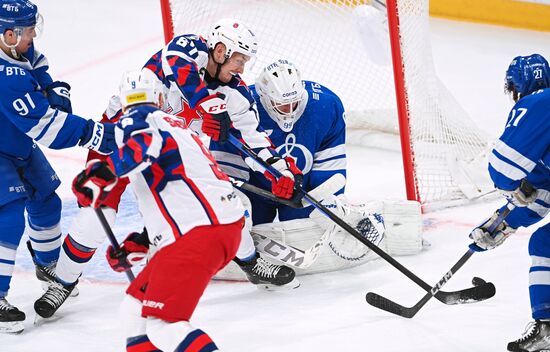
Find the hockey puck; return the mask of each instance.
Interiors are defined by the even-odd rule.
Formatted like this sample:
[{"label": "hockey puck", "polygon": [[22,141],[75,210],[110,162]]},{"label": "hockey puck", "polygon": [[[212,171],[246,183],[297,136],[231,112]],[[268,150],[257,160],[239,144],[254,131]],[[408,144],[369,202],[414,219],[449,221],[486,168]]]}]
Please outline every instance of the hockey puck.
[{"label": "hockey puck", "polygon": [[474,277],[472,280],[472,284],[475,286],[480,286],[486,284],[486,281],[481,278],[477,277]]}]

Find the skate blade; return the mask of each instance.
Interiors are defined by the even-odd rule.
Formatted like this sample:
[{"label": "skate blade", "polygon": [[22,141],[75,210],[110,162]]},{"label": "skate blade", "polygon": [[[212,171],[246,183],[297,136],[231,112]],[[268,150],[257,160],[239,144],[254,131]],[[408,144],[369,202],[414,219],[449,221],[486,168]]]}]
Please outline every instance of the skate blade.
[{"label": "skate blade", "polygon": [[[70,293],[69,297],[77,297],[79,294],[78,286],[75,286],[71,293]],[[41,281],[41,286],[44,292],[45,292],[48,290],[49,284],[47,281]]]},{"label": "skate blade", "polygon": [[60,319],[62,318],[58,315],[53,315],[52,317],[48,318],[41,317],[39,314],[36,314],[34,322],[35,327],[36,326],[40,326],[49,323],[54,322]]},{"label": "skate blade", "polygon": [[0,322],[0,333],[4,333],[19,334],[23,332],[24,328],[23,322],[21,321],[17,321],[15,322]]},{"label": "skate blade", "polygon": [[262,289],[268,291],[286,291],[298,288],[300,285],[300,281],[299,283],[298,279],[294,278],[293,281],[290,282],[284,285],[280,286],[265,283],[256,285],[259,289]]}]

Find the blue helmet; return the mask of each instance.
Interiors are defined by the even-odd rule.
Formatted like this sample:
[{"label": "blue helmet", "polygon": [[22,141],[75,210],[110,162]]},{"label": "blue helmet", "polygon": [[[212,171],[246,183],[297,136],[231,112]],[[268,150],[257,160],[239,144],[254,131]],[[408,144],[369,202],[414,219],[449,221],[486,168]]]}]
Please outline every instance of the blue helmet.
[{"label": "blue helmet", "polygon": [[0,0],[0,34],[3,34],[6,30],[20,28],[36,26],[39,21],[40,16],[39,15],[37,6],[31,2],[26,0]]},{"label": "blue helmet", "polygon": [[540,89],[550,87],[550,69],[547,60],[539,54],[533,54],[529,56],[519,56],[514,58],[506,72],[505,92],[506,91],[512,94],[515,101]]}]

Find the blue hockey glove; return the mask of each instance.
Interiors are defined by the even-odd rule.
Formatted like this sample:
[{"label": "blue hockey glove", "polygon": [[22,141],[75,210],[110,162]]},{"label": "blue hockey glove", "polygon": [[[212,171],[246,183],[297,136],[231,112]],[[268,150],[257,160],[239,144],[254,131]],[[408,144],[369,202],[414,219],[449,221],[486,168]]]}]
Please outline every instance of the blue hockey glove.
[{"label": "blue hockey glove", "polygon": [[475,242],[469,245],[469,249],[479,252],[495,248],[500,245],[512,234],[517,230],[511,227],[503,220],[495,229],[491,234],[488,230],[493,224],[499,216],[499,211],[497,210],[491,217],[482,224],[474,229],[469,236]]},{"label": "blue hockey glove", "polygon": [[114,134],[115,125],[110,123],[98,123],[88,119],[87,123],[88,123],[80,140],[79,145],[86,148],[91,149],[101,154],[107,155],[112,153],[117,147]]},{"label": "blue hockey glove", "polygon": [[70,91],[71,87],[68,83],[59,81],[55,81],[46,87],[45,90],[47,98],[51,107],[68,113],[72,113],[72,108],[70,98]]}]

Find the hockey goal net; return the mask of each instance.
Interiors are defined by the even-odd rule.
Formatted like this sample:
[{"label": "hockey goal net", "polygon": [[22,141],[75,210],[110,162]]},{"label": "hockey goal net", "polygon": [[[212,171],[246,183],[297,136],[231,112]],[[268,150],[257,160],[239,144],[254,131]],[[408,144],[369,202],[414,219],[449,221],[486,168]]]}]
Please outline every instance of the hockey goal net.
[{"label": "hockey goal net", "polygon": [[[379,0],[161,0],[166,41],[176,34],[196,33],[205,35],[211,24],[223,17],[237,18],[247,25],[258,37],[259,49],[256,63],[243,77],[248,84],[252,84],[262,68],[277,58],[287,58],[301,68],[303,78],[323,84],[340,96],[347,111],[348,143],[365,145],[377,140],[372,134],[381,132],[400,137],[407,185],[407,198],[429,203],[478,197],[492,188],[481,175],[485,172],[484,159],[480,157],[487,148],[488,141],[440,81],[435,73],[429,37],[428,0],[388,0],[387,7]],[[394,146],[399,149],[399,138],[394,137]]]}]

